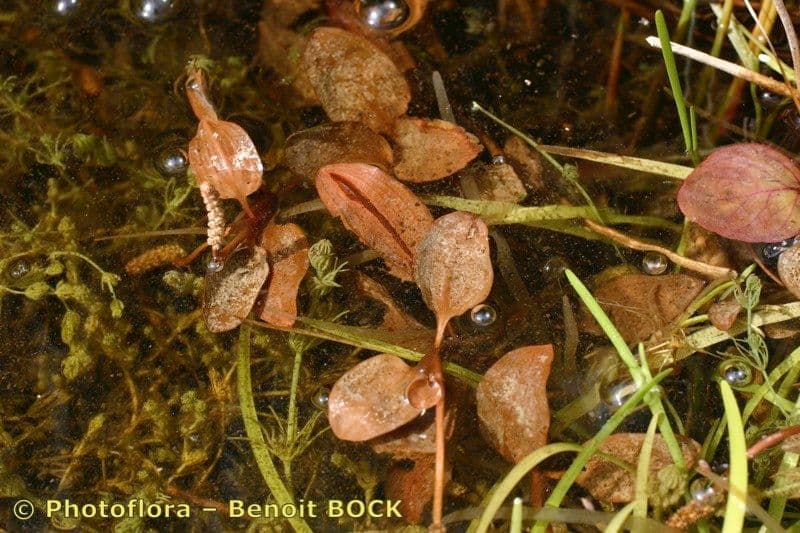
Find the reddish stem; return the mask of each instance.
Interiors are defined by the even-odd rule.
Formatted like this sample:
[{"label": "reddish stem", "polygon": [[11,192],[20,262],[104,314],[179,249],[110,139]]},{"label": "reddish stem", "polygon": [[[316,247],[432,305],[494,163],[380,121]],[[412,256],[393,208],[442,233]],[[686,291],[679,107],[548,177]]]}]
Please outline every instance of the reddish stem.
[{"label": "reddish stem", "polygon": [[800,426],[791,426],[793,427],[784,428],[763,438],[748,449],[747,454],[748,458],[752,459],[761,452],[780,443],[793,435],[800,434]]}]

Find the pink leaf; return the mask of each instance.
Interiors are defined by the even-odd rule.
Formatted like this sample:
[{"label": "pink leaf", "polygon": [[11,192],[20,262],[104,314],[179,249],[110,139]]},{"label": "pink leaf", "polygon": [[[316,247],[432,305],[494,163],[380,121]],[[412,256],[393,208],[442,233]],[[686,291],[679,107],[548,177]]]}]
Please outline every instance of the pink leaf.
[{"label": "pink leaf", "polygon": [[792,160],[777,150],[766,145],[753,143],[740,143],[717,149],[690,174],[678,193],[678,204],[687,218],[705,228],[727,238],[748,242],[772,242],[784,240],[800,233],[800,171]]}]

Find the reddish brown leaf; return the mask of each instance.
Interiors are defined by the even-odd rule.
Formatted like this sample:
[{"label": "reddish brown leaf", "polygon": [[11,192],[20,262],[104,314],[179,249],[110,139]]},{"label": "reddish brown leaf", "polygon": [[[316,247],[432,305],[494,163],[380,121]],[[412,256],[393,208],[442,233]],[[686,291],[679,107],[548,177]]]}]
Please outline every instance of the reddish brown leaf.
[{"label": "reddish brown leaf", "polygon": [[302,55],[300,68],[307,76],[329,118],[334,121],[352,121],[363,122],[376,131],[383,132],[390,131],[395,119],[405,113],[410,99],[410,92],[407,82],[390,58],[366,38],[338,28],[322,27],[313,32]]},{"label": "reddish brown leaf", "polygon": [[393,137],[397,145],[397,161],[394,168],[395,175],[401,180],[418,183],[433,181],[450,175],[464,168],[483,149],[476,137],[455,124],[437,119],[401,118],[396,121]]},{"label": "reddish brown leaf", "polygon": [[250,249],[243,249],[236,252],[227,259],[219,271],[210,271],[206,274],[203,298],[203,309],[206,326],[208,330],[214,333],[228,331],[238,326],[251,310],[260,290],[270,271],[265,250],[258,245]]},{"label": "reddish brown leaf", "polygon": [[451,318],[461,314],[485,300],[491,290],[493,279],[493,273],[489,250],[488,229],[485,223],[475,215],[462,212],[452,212],[437,219],[417,249],[417,258],[415,266],[415,280],[419,286],[426,304],[434,311],[440,324],[445,323]]},{"label": "reddish brown leaf", "polygon": [[735,298],[729,298],[720,302],[716,302],[711,305],[708,310],[709,321],[718,329],[722,331],[727,331],[732,327],[741,310],[741,306]]},{"label": "reddish brown leaf", "polygon": [[[391,432],[371,440],[370,444],[375,452],[389,454],[396,458],[412,458],[424,454],[434,454],[436,450],[435,441],[435,410],[429,409],[425,414],[395,430]],[[449,439],[454,430],[455,412],[451,404],[445,412],[445,438]]]},{"label": "reddish brown leaf", "polygon": [[[605,503],[627,503],[633,500],[635,493],[635,475],[620,467],[595,455],[587,463],[583,471],[576,480],[577,484],[589,491],[594,498]],[[599,451],[613,456],[635,467],[646,435],[642,433],[619,433],[609,436],[601,445]],[[653,479],[662,468],[673,464],[666,442],[661,435],[655,435],[649,466],[650,478]],[[697,463],[701,446],[692,439],[676,434],[688,470],[692,470]]]},{"label": "reddish brown leaf", "polygon": [[475,163],[463,171],[460,175],[474,180],[480,194],[480,199],[517,203],[524,199],[527,194],[525,187],[512,166],[506,163],[493,163],[489,164]]},{"label": "reddish brown leaf", "polygon": [[386,261],[391,273],[404,280],[411,280],[416,248],[434,221],[427,208],[410,190],[377,167],[358,163],[344,163],[322,167],[316,177],[316,187],[320,198],[332,215],[340,218],[345,227],[354,232],[363,243],[374,250]]},{"label": "reddish brown leaf", "polygon": [[800,171],[792,160],[776,149],[766,145],[754,143],[740,143],[716,149],[687,177],[678,193],[679,206],[688,219],[724,237],[747,242],[772,242],[784,240],[800,233]]},{"label": "reddish brown leaf", "polygon": [[362,123],[356,122],[338,122],[319,126],[295,133],[288,138],[284,159],[284,164],[297,174],[309,178],[315,177],[322,166],[338,163],[364,163],[380,167],[384,170],[390,170],[393,160],[393,154],[388,142],[381,136]]},{"label": "reddish brown leaf", "polygon": [[[386,497],[392,500],[400,500],[399,509],[406,523],[413,524],[418,524],[422,523],[425,508],[432,499],[434,490],[434,479],[435,457],[426,455],[422,455],[415,458],[413,466],[407,467],[404,463],[396,462],[391,465],[387,473],[386,486]],[[445,469],[445,476],[444,483],[448,482],[451,476],[451,469],[448,465]]]},{"label": "reddish brown leaf", "polygon": [[261,320],[277,326],[290,327],[294,324],[297,316],[297,294],[301,283],[308,269],[308,254],[309,246],[305,235],[300,227],[294,224],[279,225],[272,223],[266,227],[262,236],[261,245],[266,249],[271,267],[271,275],[267,284],[266,292],[260,313]]},{"label": "reddish brown leaf", "polygon": [[189,73],[186,85],[187,97],[199,121],[196,136],[189,142],[188,159],[191,167],[200,183],[207,182],[215,189],[221,198],[237,199],[247,209],[246,196],[258,190],[262,182],[263,166],[254,144],[246,132],[235,123],[219,120],[211,104],[206,97],[204,78],[200,70],[194,70]]},{"label": "reddish brown leaf", "polygon": [[[627,343],[631,343],[646,340],[650,335],[668,325],[679,316],[702,290],[704,283],[696,278],[682,274],[655,276],[636,273],[625,273],[599,284],[593,289],[593,294],[610,318]],[[584,330],[597,334],[602,334],[600,327],[584,308],[581,323]]]},{"label": "reddish brown leaf", "polygon": [[328,416],[331,429],[340,440],[365,441],[389,432],[409,422],[420,415],[423,410],[410,405],[406,396],[406,388],[410,380],[415,377],[416,369],[409,366],[396,356],[388,354],[380,354],[361,362],[339,378],[330,391],[328,406]]},{"label": "reddish brown leaf", "polygon": [[546,391],[546,386],[554,354],[552,345],[525,346],[507,353],[488,370],[479,383],[476,394],[478,415],[483,432],[492,445],[506,459],[516,463],[530,453],[546,444],[550,423],[550,412]]}]

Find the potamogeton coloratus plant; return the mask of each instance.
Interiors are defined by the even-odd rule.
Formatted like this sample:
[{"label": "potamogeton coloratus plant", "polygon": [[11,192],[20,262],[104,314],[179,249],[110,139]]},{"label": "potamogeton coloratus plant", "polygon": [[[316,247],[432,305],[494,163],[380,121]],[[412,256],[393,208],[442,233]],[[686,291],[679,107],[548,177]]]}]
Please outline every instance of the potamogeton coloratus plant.
[{"label": "potamogeton coloratus plant", "polygon": [[196,176],[208,215],[208,243],[215,257],[222,245],[225,223],[222,211],[218,203],[219,199],[237,199],[251,219],[255,217],[245,198],[260,188],[262,181],[263,165],[253,142],[243,128],[232,122],[221,120],[208,98],[204,73],[193,62],[187,67],[186,94],[192,109],[199,121],[196,135],[189,143],[188,158],[191,168]]},{"label": "potamogeton coloratus plant", "polygon": [[364,441],[385,434],[417,418],[425,410],[435,406],[435,454],[432,530],[442,530],[443,493],[445,478],[445,390],[440,349],[441,342],[449,320],[485,300],[492,288],[493,274],[489,251],[488,229],[485,223],[473,214],[454,212],[437,219],[415,249],[413,274],[425,301],[434,312],[437,320],[437,334],[431,349],[416,367],[410,367],[393,355],[383,354],[367,359],[343,375],[332,388],[329,399],[329,419],[333,432],[343,440]]}]

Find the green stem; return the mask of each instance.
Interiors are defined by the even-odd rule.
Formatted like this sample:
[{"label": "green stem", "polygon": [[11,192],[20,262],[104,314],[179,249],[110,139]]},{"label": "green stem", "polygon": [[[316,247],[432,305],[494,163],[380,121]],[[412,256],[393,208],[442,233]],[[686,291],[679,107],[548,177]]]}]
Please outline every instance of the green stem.
[{"label": "green stem", "polygon": [[[259,469],[270,492],[280,506],[287,505],[294,509],[294,499],[285,486],[276,469],[264,438],[253,399],[251,375],[250,370],[250,328],[243,324],[240,328],[237,367],[237,385],[239,400],[239,404],[246,433]],[[286,518],[296,532],[308,532],[312,531],[304,519],[298,517]]]}]

